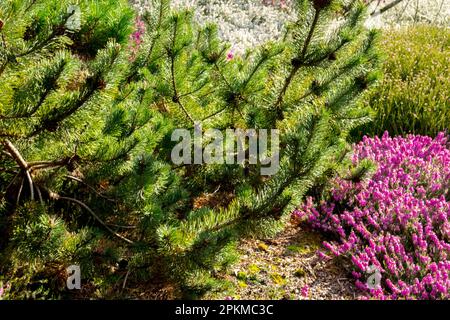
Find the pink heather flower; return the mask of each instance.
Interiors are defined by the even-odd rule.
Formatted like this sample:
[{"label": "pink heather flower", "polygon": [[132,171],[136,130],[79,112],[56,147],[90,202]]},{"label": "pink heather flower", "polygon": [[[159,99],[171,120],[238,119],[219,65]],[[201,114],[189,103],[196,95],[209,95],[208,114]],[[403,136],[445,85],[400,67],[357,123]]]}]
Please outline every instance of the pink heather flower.
[{"label": "pink heather flower", "polygon": [[227,61],[229,61],[233,60],[235,55],[234,54],[234,49],[232,49],[228,52],[227,57]]},{"label": "pink heather flower", "polygon": [[308,285],[304,285],[301,289],[301,293],[302,297],[307,298],[309,297],[309,287]]},{"label": "pink heather flower", "polygon": [[130,36],[131,43],[129,47],[130,53],[130,61],[134,61],[136,58],[138,50],[139,52],[140,47],[143,42],[143,35],[145,34],[146,30],[145,24],[143,20],[142,20],[140,16],[139,16],[137,17],[136,18],[135,25],[135,29],[136,29]]},{"label": "pink heather flower", "polygon": [[321,251],[319,250],[316,252],[318,257],[322,260],[327,261],[331,259],[331,257],[330,257]]},{"label": "pink heather flower", "polygon": [[303,211],[299,210],[294,210],[293,215],[294,218],[300,219],[306,214]]},{"label": "pink heather flower", "polygon": [[11,286],[10,283],[6,283],[8,284],[6,286],[2,285],[4,284],[0,282],[0,301],[3,295],[4,295],[5,291],[6,290],[10,289]]},{"label": "pink heather flower", "polygon": [[[314,203],[317,199],[308,198],[300,208],[302,220],[306,219],[313,227],[339,240],[324,243],[324,248],[336,256],[348,256],[353,265],[352,273],[360,290],[377,299],[450,299],[450,202],[448,198],[450,187],[450,151],[448,147],[448,137],[442,132],[434,139],[422,136],[392,137],[386,132],[382,137],[364,137],[362,141],[355,145],[351,159],[354,166],[365,159],[373,161],[378,168],[371,178],[364,181],[356,182],[345,180],[338,177],[333,180],[329,202]],[[371,290],[365,285],[361,273],[370,265],[376,265],[382,276],[381,289]],[[299,214],[293,214],[294,220]]]},{"label": "pink heather flower", "polygon": [[359,280],[356,280],[355,283],[356,287],[360,290],[362,291],[366,291],[368,289],[367,285]]}]

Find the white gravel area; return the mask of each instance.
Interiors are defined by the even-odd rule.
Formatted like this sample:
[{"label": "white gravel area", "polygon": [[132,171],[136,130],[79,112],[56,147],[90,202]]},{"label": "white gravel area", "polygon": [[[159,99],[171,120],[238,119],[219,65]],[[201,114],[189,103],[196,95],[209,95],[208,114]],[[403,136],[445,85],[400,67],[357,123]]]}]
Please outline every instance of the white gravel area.
[{"label": "white gravel area", "polygon": [[[369,25],[371,26],[380,28],[388,26],[398,27],[406,24],[423,23],[429,23],[450,27],[450,0],[404,0],[381,15],[377,15],[369,19]],[[394,2],[394,0],[372,0],[369,12],[373,12],[379,10],[388,4]]]},{"label": "white gravel area", "polygon": [[[248,48],[252,48],[269,40],[275,40],[282,37],[287,23],[296,19],[296,13],[293,7],[294,0],[172,0],[171,4],[173,8],[190,8],[194,11],[196,21],[202,24],[213,22],[218,25],[220,37],[231,44],[235,54],[241,54]],[[450,8],[450,0],[405,0],[384,14],[369,18],[366,24],[369,27],[379,28],[402,25],[406,23],[429,22],[449,26]],[[130,0],[141,13],[151,8],[154,0]],[[395,0],[372,0],[372,11],[377,8],[379,2],[378,9]]]},{"label": "white gravel area", "polygon": [[212,22],[217,24],[219,29],[219,36],[231,44],[236,53],[242,53],[246,48],[250,48],[255,45],[279,38],[285,29],[286,22],[295,20],[296,14],[289,2],[285,8],[278,4],[279,0],[274,1],[274,6],[271,0],[265,3],[261,0],[236,0],[232,1],[216,0],[174,0],[172,5],[176,8],[183,7],[190,7],[194,9],[196,20],[203,24]]},{"label": "white gravel area", "polygon": [[[195,20],[201,24],[214,23],[218,25],[219,35],[222,39],[228,42],[232,45],[232,50],[237,54],[242,54],[246,49],[265,42],[278,39],[284,34],[285,26],[288,21],[294,21],[296,14],[292,7],[292,0],[287,0],[283,1],[284,5],[278,0],[172,0],[172,8],[193,8]],[[143,12],[148,9],[151,4],[152,0],[134,0],[135,5],[139,11]]]}]

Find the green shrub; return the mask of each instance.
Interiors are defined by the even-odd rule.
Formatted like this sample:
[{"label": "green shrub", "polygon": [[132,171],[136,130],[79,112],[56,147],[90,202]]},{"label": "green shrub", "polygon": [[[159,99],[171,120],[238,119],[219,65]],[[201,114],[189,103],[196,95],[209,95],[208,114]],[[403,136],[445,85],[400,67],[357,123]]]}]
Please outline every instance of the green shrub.
[{"label": "green shrub", "polygon": [[[347,150],[346,138],[349,130],[369,120],[367,109],[361,108],[364,92],[377,80],[378,54],[375,48],[377,32],[364,29],[365,5],[359,0],[298,0],[298,20],[283,42],[266,44],[241,57],[227,58],[230,46],[219,41],[216,26],[200,27],[192,23],[192,12],[170,12],[168,0],[152,0],[153,10],[138,18],[133,32],[133,15],[125,0],[79,1],[82,13],[80,29],[66,30],[70,0],[15,1],[0,2],[0,18],[3,22],[0,32],[0,238],[0,273],[15,279],[27,273],[25,289],[16,284],[10,291],[18,296],[29,289],[26,284],[51,279],[68,264],[81,264],[83,283],[90,284],[103,297],[109,293],[100,291],[109,283],[112,292],[121,292],[120,287],[137,285],[150,278],[169,278],[187,293],[200,294],[221,283],[215,276],[237,259],[236,244],[241,237],[272,234],[283,226],[294,206],[312,186],[332,173]],[[261,163],[175,165],[170,157],[174,144],[170,137],[175,128],[186,128],[193,132],[195,122],[201,122],[203,129],[278,129],[280,133],[279,170],[273,176],[261,176]],[[68,294],[58,282],[43,284],[42,297]],[[333,32],[328,32],[337,15],[344,22]],[[126,42],[130,34],[135,43]],[[26,270],[32,261],[33,271]]]},{"label": "green shrub", "polygon": [[416,26],[397,30],[386,31],[382,38],[382,48],[386,56],[386,60],[384,66],[385,76],[378,89],[374,91],[369,101],[370,105],[377,113],[374,123],[368,127],[368,133],[380,135],[387,130],[391,135],[411,133],[434,136],[439,132],[450,128],[450,29],[433,26]]}]

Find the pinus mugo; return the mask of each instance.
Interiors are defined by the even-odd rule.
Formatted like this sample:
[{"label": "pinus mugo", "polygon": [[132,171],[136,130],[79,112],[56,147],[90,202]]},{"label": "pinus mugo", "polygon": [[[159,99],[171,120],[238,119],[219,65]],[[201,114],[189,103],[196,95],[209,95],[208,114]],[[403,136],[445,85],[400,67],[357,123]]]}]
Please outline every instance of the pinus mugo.
[{"label": "pinus mugo", "polygon": [[[316,184],[326,181],[347,151],[346,139],[349,130],[369,120],[369,111],[362,107],[361,101],[367,88],[377,79],[378,57],[375,48],[376,32],[364,30],[365,5],[358,1],[297,0],[298,21],[289,27],[283,40],[256,48],[241,57],[228,57],[229,45],[219,42],[215,25],[201,27],[192,22],[192,12],[171,12],[168,0],[156,0],[151,3],[151,10],[141,17],[135,17],[125,1],[80,1],[75,10],[70,1],[9,1],[0,5],[0,140],[2,147],[0,162],[2,274],[17,282],[14,294],[19,297],[32,292],[42,294],[67,294],[64,288],[64,269],[71,264],[81,265],[83,279],[103,289],[98,295],[120,294],[124,288],[157,276],[176,281],[183,293],[203,293],[221,283],[215,276],[237,259],[235,246],[240,237],[272,235],[282,228],[295,204]],[[177,142],[170,138],[175,128],[184,128],[193,131],[200,126],[204,132],[209,129],[278,129],[280,134],[280,166],[275,175],[261,176],[261,163],[175,165],[170,154]],[[19,279],[19,274],[26,274],[30,283],[52,278],[37,289],[26,286]]]}]

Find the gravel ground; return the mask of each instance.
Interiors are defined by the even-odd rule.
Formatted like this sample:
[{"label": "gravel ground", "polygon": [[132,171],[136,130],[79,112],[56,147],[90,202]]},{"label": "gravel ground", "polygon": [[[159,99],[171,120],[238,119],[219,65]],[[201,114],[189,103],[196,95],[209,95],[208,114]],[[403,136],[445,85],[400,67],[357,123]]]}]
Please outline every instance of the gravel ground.
[{"label": "gravel ground", "polygon": [[[296,15],[292,7],[291,0],[285,0],[285,5],[281,5],[279,0],[190,0],[172,0],[172,8],[190,8],[194,10],[196,21],[201,24],[214,23],[218,25],[220,37],[231,44],[233,51],[237,54],[243,53],[246,49],[267,41],[279,39],[283,34],[287,21],[294,21]],[[151,0],[133,0],[138,11],[142,12],[150,8]]]},{"label": "gravel ground", "polygon": [[[239,246],[240,260],[229,273],[220,275],[221,279],[228,280],[231,285],[227,290],[220,292],[212,292],[203,297],[204,300],[318,300],[353,300],[358,298],[359,294],[348,271],[350,267],[348,261],[336,258],[326,261],[319,259],[316,252],[322,247],[323,237],[305,227],[290,224],[284,231],[273,238],[260,240],[242,240]],[[139,284],[131,283],[124,293],[129,299],[148,300],[170,300],[182,298],[176,285],[166,282],[160,278],[156,277],[157,280]]]},{"label": "gravel ground", "polygon": [[[383,15],[373,18],[370,22],[371,25],[378,27],[392,26],[396,27],[407,24],[416,23],[431,23],[449,27],[450,19],[450,0],[404,0]],[[372,0],[372,7],[370,11],[371,12],[381,8],[385,5],[393,1],[393,0],[382,1]],[[380,2],[380,5],[376,5]]]},{"label": "gravel ground", "polygon": [[[235,54],[242,54],[247,48],[251,48],[267,41],[279,39],[283,34],[287,23],[295,20],[296,14],[293,8],[293,0],[172,0],[172,8],[190,8],[194,10],[196,22],[204,24],[212,22],[218,24],[220,37],[231,44]],[[405,0],[383,15],[379,15],[369,19],[366,24],[368,27],[381,28],[392,25],[397,26],[415,21],[431,22],[449,27],[450,5],[450,0]],[[154,0],[131,0],[140,13],[150,9]],[[376,4],[378,1],[374,0],[371,11],[377,10]],[[384,1],[382,6],[392,0],[388,0],[388,2]]]},{"label": "gravel ground", "polygon": [[232,291],[222,293],[220,297],[211,297],[220,299],[231,297],[232,299],[269,300],[289,299],[296,300],[348,300],[358,298],[358,293],[348,272],[348,266],[345,261],[337,259],[326,261],[319,259],[316,253],[321,246],[324,239],[320,235],[305,228],[292,225],[275,238],[257,241],[253,240],[245,240],[240,244],[241,259],[232,272],[225,277],[234,284]]},{"label": "gravel ground", "polygon": [[226,41],[231,43],[236,53],[240,53],[244,52],[246,48],[250,48],[258,44],[277,39],[282,36],[286,22],[295,20],[296,15],[290,3],[287,3],[285,7],[277,4],[278,0],[274,1],[274,5],[270,2],[246,0],[222,1],[224,0],[174,0],[173,5],[178,8],[187,6],[195,9],[195,17],[197,21],[203,24],[213,22],[219,26],[219,36]]}]

